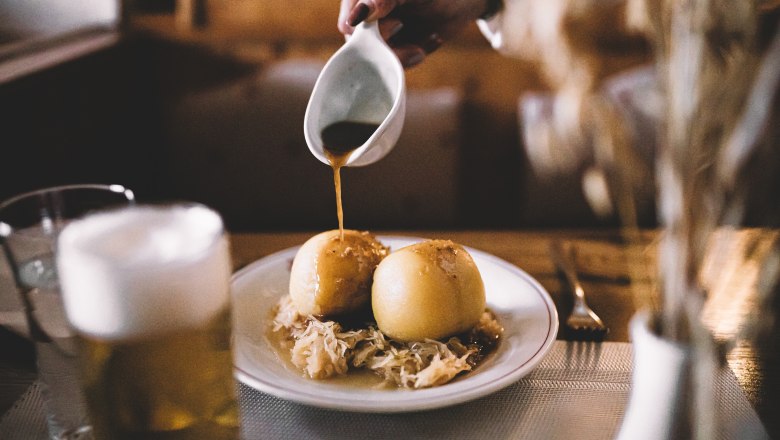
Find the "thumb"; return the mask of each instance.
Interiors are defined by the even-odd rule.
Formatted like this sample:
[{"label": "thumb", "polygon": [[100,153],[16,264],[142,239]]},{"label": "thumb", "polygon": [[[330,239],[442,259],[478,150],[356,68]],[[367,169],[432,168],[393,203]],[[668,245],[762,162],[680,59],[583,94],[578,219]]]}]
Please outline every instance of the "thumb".
[{"label": "thumb", "polygon": [[353,27],[364,21],[371,21],[380,19],[385,17],[397,7],[406,2],[406,0],[362,0],[353,7],[348,16],[347,20],[347,24]]}]

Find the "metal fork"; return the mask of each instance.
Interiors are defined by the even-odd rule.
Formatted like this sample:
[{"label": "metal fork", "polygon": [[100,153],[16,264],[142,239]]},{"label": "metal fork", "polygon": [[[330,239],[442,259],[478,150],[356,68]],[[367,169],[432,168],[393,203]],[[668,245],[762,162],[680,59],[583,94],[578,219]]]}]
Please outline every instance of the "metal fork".
[{"label": "metal fork", "polygon": [[574,303],[571,313],[567,319],[566,324],[569,335],[578,340],[602,340],[608,331],[608,328],[601,319],[587,304],[584,291],[577,275],[574,263],[574,248],[570,247],[569,254],[565,254],[562,244],[557,240],[550,243],[550,253],[557,267],[565,276],[574,294]]}]

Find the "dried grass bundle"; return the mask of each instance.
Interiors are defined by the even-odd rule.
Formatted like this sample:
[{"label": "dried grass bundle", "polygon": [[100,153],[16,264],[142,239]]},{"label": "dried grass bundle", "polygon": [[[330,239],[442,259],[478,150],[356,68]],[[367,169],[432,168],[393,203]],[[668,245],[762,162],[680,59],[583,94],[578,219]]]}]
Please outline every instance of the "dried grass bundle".
[{"label": "dried grass bundle", "polygon": [[[651,298],[644,292],[635,292],[637,307],[650,307],[657,313],[661,337],[689,344],[693,348],[692,383],[693,436],[712,439],[715,433],[712,380],[720,360],[720,348],[701,320],[707,293],[700,279],[707,255],[733,238],[727,226],[741,224],[748,214],[768,225],[780,225],[780,206],[772,189],[780,188],[780,151],[775,140],[780,132],[772,123],[780,80],[780,32],[765,45],[759,39],[763,13],[779,4],[777,0],[627,0],[623,2],[581,3],[561,0],[552,3],[528,2],[529,14],[560,19],[551,23],[526,24],[532,48],[541,48],[542,65],[557,90],[555,102],[546,111],[529,99],[525,110],[536,110],[525,115],[534,126],[524,128],[526,142],[541,152],[576,150],[588,142],[592,147],[594,166],[585,172],[584,191],[595,210],[616,212],[622,223],[631,273],[639,279],[647,268],[638,240],[637,215],[642,194],[655,181],[658,218],[665,231],[660,242],[659,269],[660,286]],[[600,69],[611,55],[597,46],[598,34],[580,35],[600,15],[612,17],[615,10],[624,10],[626,30],[644,34],[652,49],[653,68],[628,73],[614,82],[601,83]],[[763,327],[780,329],[780,306],[780,241],[774,242],[766,260],[759,287],[765,301]],[[636,145],[647,139],[637,121],[654,128],[654,173]],[[574,170],[577,165],[557,159],[551,154],[537,156],[548,161],[537,168]],[[757,218],[748,207],[757,201],[766,202]],[[621,94],[634,95],[632,104],[623,109]],[[768,193],[776,198],[758,199],[755,195]]]},{"label": "dried grass bundle", "polygon": [[657,165],[660,219],[666,230],[662,251],[663,302],[664,334],[675,339],[684,339],[691,320],[687,308],[692,307],[694,313],[703,294],[698,279],[709,241],[716,229],[725,224],[738,224],[744,216],[751,172],[745,172],[751,160],[772,150],[762,139],[770,119],[773,97],[776,93],[780,79],[780,33],[766,53],[762,54],[757,43],[757,28],[764,4],[757,1],[695,0],[673,1],[629,0],[627,11],[629,25],[644,32],[653,43],[660,88],[664,100],[665,116],[660,122],[662,135]]},{"label": "dried grass bundle", "polygon": [[[756,36],[762,5],[755,1],[734,2],[725,0],[629,0],[627,11],[628,25],[645,33],[653,45],[659,90],[664,102],[664,116],[659,120],[660,138],[656,168],[659,216],[665,232],[660,245],[659,329],[663,337],[689,343],[693,350],[691,408],[693,412],[692,435],[702,439],[713,438],[717,424],[714,418],[712,378],[718,365],[718,349],[710,333],[702,324],[701,316],[706,297],[700,278],[704,262],[713,240],[728,238],[728,234],[714,234],[725,225],[741,223],[746,210],[746,197],[751,188],[751,176],[758,175],[746,170],[752,159],[776,150],[761,142],[766,130],[780,79],[780,33],[764,56],[760,53]],[[773,272],[766,295],[776,291],[778,270],[775,262]]]}]

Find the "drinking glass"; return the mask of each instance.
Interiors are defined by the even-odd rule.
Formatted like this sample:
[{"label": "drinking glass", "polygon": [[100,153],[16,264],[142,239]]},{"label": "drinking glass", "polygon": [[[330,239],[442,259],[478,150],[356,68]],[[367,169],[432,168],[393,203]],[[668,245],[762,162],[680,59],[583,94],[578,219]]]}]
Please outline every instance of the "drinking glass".
[{"label": "drinking glass", "polygon": [[238,415],[231,346],[230,276],[232,272],[228,244],[221,217],[214,211],[202,205],[177,203],[172,205],[140,205],[93,214],[71,223],[60,235],[57,258],[66,316],[81,342],[82,377],[96,439],[238,439]]},{"label": "drinking glass", "polygon": [[0,241],[12,271],[22,302],[29,334],[36,348],[37,366],[50,438],[55,439],[87,439],[92,438],[82,391],[79,385],[76,358],[77,347],[74,335],[67,323],[62,306],[58,277],[54,266],[57,237],[64,226],[74,219],[93,211],[118,206],[126,206],[135,202],[133,192],[121,185],[89,185],[85,184],[47,188],[19,195],[0,203]]}]

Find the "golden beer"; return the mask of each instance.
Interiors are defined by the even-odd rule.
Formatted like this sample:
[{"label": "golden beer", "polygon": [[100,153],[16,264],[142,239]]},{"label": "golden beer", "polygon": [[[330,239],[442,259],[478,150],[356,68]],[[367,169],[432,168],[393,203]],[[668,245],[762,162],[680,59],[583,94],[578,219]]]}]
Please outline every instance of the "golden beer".
[{"label": "golden beer", "polygon": [[96,438],[107,439],[216,439],[238,439],[238,413],[232,369],[232,358],[230,346],[230,317],[227,309],[204,327],[180,330],[144,339],[121,341],[103,341],[82,335],[83,365],[85,391]]},{"label": "golden beer", "polygon": [[139,439],[238,439],[238,413],[231,347],[230,278],[231,271],[228,244],[223,232],[221,218],[214,212],[200,205],[175,205],[166,207],[136,207],[93,215],[72,223],[61,233],[57,261],[67,317],[80,340],[81,373],[95,438],[110,440]]}]

